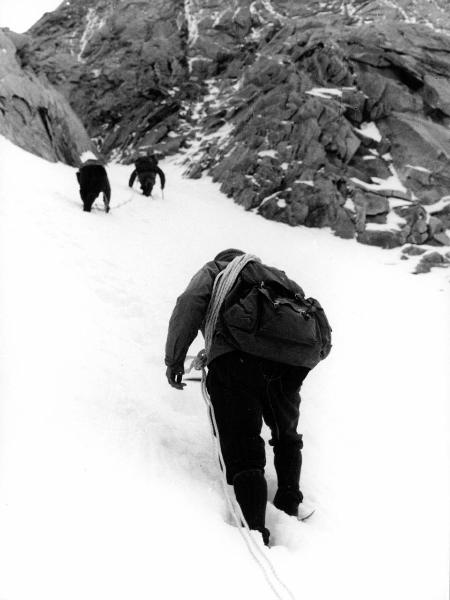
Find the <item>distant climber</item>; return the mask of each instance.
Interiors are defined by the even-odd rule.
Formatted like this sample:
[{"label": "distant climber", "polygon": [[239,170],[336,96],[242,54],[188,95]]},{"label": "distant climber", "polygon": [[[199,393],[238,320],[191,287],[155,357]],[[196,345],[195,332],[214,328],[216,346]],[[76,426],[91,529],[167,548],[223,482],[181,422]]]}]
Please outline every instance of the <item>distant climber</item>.
[{"label": "distant climber", "polygon": [[156,179],[156,175],[159,175],[161,188],[164,191],[165,183],[165,176],[162,170],[158,166],[158,162],[156,158],[153,154],[150,154],[145,156],[141,156],[136,159],[134,164],[135,168],[132,173],[129,180],[129,187],[132,187],[137,176],[139,181],[143,195],[147,197],[151,195]]},{"label": "distant climber", "polygon": [[106,214],[110,209],[111,189],[106,170],[103,164],[97,159],[89,159],[83,163],[76,174],[80,189],[80,195],[83,202],[83,211],[90,212],[94,202],[100,193],[103,193],[103,200]]},{"label": "distant climber", "polygon": [[177,300],[170,319],[165,354],[166,376],[170,385],[179,390],[183,389],[184,363],[187,351],[200,329],[205,337],[205,363],[208,367],[206,384],[217,425],[228,484],[234,485],[235,495],[249,528],[261,532],[264,542],[268,545],[270,532],[264,524],[268,492],[264,471],[266,462],[264,441],[260,435],[263,419],[271,431],[278,486],[273,505],[290,515],[300,518],[306,516],[299,484],[302,461],[302,436],[297,432],[300,400],[299,390],[310,369],[327,356],[331,348],[331,330],[322,307],[314,298],[305,298],[304,291],[281,270],[262,264],[259,258],[236,249],[223,250],[200,269]]}]

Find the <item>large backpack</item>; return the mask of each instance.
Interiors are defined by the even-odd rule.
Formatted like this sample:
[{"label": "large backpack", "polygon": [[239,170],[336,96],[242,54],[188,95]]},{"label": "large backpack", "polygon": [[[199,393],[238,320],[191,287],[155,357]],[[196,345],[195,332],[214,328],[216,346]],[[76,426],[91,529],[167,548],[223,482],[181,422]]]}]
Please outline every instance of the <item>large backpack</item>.
[{"label": "large backpack", "polygon": [[324,311],[319,302],[313,298],[306,298],[302,288],[287,278],[284,272],[257,262],[250,262],[243,268],[236,282],[224,300],[217,325],[217,335],[223,335],[231,345],[247,353],[290,365],[312,368],[329,355],[331,348],[331,328]]},{"label": "large backpack", "polygon": [[83,164],[76,174],[80,187],[83,192],[87,189],[97,194],[101,192],[103,189],[107,175],[105,168],[99,161],[95,161],[90,159],[90,160]]},{"label": "large backpack", "polygon": [[138,157],[135,162],[135,167],[138,173],[151,172],[156,171],[158,162],[154,155],[150,155],[143,157]]}]

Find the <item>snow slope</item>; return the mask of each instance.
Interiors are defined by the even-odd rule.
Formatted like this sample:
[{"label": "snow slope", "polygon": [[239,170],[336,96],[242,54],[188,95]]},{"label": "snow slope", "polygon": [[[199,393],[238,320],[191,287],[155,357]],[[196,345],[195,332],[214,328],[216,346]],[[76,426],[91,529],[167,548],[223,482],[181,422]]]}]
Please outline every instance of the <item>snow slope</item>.
[{"label": "snow slope", "polygon": [[[328,231],[289,227],[261,219],[228,201],[210,180],[185,180],[175,159],[162,165],[169,182],[163,199],[158,189],[151,200],[126,187],[130,169],[116,164],[108,167],[113,191],[111,212],[82,213],[73,168],[43,161],[1,139],[0,152],[1,381],[0,430],[0,596],[1,600],[237,599],[274,597],[231,522],[222,493],[199,384],[191,381],[182,393],[170,388],[164,379],[163,352],[168,319],[176,298],[196,270],[223,248],[241,247],[282,268],[324,304],[334,329],[334,351],[308,378],[303,387],[301,425],[305,444],[302,483],[306,498],[318,508],[309,523],[299,523],[268,506],[268,521],[274,546],[266,552],[280,576],[300,600],[404,600],[444,600],[448,594],[449,414],[448,410],[449,318],[448,270],[413,277],[411,261],[400,261],[398,251],[383,251],[333,237]],[[274,473],[269,456],[268,475],[271,498],[274,492]]]}]

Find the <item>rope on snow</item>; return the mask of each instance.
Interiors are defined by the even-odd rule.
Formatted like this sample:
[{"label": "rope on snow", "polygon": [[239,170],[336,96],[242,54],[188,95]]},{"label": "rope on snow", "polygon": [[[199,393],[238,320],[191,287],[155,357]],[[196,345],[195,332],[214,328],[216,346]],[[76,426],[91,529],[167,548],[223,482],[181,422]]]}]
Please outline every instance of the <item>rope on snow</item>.
[{"label": "rope on snow", "polygon": [[129,203],[134,199],[135,195],[135,193],[133,189],[132,192],[130,194],[129,198],[118,205],[110,208],[112,208],[116,209],[121,207]]},{"label": "rope on snow", "polygon": [[[206,374],[204,366],[202,368],[202,378],[201,385],[202,395],[205,402],[210,419],[211,429],[211,434],[219,464],[221,477],[220,477],[225,497],[230,511],[241,536],[243,539],[251,555],[261,570],[266,581],[278,600],[295,600],[295,596],[287,586],[280,578],[270,560],[265,554],[252,535],[251,531],[239,505],[235,499],[231,497],[226,480],[225,473],[225,465],[221,449],[217,424],[214,411],[206,385]],[[202,360],[201,356],[198,360]]]},{"label": "rope on snow", "polygon": [[[109,205],[110,211],[113,209],[115,210],[131,202],[134,198],[134,196],[135,192],[133,190],[128,198],[128,199],[117,205],[113,206]],[[104,207],[96,206],[94,203],[91,208],[91,211],[101,212],[105,212],[105,208]]]}]

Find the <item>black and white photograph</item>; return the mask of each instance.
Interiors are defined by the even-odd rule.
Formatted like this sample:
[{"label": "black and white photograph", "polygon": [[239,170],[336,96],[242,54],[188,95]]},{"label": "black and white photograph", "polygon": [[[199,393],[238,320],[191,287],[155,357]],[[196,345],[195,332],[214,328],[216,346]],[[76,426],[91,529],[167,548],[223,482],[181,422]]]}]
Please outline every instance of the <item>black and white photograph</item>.
[{"label": "black and white photograph", "polygon": [[0,600],[450,600],[450,0],[0,0]]}]

